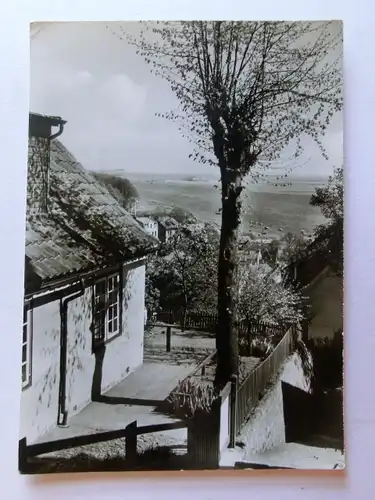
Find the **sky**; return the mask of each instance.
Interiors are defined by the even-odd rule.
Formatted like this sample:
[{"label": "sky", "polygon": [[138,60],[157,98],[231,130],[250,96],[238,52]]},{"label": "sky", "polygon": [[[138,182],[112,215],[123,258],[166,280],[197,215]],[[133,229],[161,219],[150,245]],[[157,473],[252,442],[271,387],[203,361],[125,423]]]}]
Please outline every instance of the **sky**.
[{"label": "sky", "polygon": [[[67,121],[61,140],[88,170],[136,172],[216,175],[215,168],[196,163],[188,158],[193,149],[190,143],[180,135],[177,124],[155,116],[155,113],[176,109],[178,101],[166,82],[160,78],[151,74],[148,66],[129,44],[118,36],[120,31],[115,24],[79,22],[73,23],[34,23],[31,29],[30,112],[59,116]],[[303,139],[304,157],[295,164],[293,175],[308,176],[327,176],[343,163],[343,134],[342,113],[335,116],[327,131],[324,144],[330,157],[329,161],[324,160],[317,146],[309,139]],[[121,23],[126,31],[135,34],[139,29],[136,23]]]}]

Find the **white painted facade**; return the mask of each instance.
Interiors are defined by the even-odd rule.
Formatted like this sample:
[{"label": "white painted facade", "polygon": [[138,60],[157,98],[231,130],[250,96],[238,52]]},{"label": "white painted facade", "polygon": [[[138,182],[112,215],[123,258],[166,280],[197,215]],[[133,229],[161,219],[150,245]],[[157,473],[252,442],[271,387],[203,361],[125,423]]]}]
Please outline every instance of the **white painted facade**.
[{"label": "white painted facade", "polygon": [[230,423],[229,416],[230,406],[229,402],[230,400],[229,393],[222,403],[220,413],[220,440],[219,445],[220,453],[224,451],[228,447],[230,440]]},{"label": "white painted facade", "polygon": [[137,220],[142,224],[143,228],[147,233],[155,238],[158,238],[158,222],[155,220],[148,217],[139,217]]},{"label": "white painted facade", "polygon": [[[30,311],[29,319],[30,325],[31,384],[22,390],[21,407],[20,439],[26,436],[28,442],[34,441],[57,425],[59,382],[60,346],[60,301],[57,300],[37,307]],[[123,267],[122,334],[107,343],[103,364],[101,389],[103,393],[121,381],[143,362],[145,271],[144,260],[135,265]],[[91,400],[91,393],[95,362],[95,356],[92,350],[92,334],[91,327],[93,318],[92,309],[93,287],[88,287],[81,296],[68,303],[68,325],[67,370],[66,389],[68,418],[83,409]]]}]

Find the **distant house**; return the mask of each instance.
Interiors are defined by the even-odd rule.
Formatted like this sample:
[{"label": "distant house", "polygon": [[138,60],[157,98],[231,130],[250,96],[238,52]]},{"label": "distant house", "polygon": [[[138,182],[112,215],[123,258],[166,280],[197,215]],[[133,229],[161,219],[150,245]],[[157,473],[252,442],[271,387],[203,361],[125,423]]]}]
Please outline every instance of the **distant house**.
[{"label": "distant house", "polygon": [[137,217],[138,222],[140,223],[146,232],[155,238],[158,238],[158,222],[155,220],[149,217]]},{"label": "distant house", "polygon": [[339,275],[328,266],[325,271],[318,278],[306,291],[306,295],[310,298],[310,321],[307,333],[309,339],[324,338],[334,338],[335,333],[339,331],[343,332],[343,277]]},{"label": "distant house", "polygon": [[[32,442],[56,425],[66,425],[70,416],[78,412],[100,394],[118,383],[143,362],[145,271],[146,256],[155,249],[155,240],[148,235],[92,174],[85,170],[56,138],[62,132],[65,122],[59,118],[30,114],[25,262],[25,283],[22,346],[22,386],[20,435]],[[52,127],[59,127],[59,131],[53,135]]]},{"label": "distant house", "polygon": [[169,216],[164,216],[166,217],[160,217],[158,220],[158,234],[159,240],[163,242],[167,242],[171,239],[178,229],[179,225],[177,221],[173,218]]},{"label": "distant house", "polygon": [[304,340],[320,338],[333,338],[336,332],[343,331],[343,275],[337,267],[337,263],[342,260],[342,229],[334,226],[334,230],[327,228],[328,237],[324,233],[309,244],[304,254],[299,257],[297,261],[291,264],[288,269],[288,276],[291,281],[297,283],[302,287],[304,295],[309,299],[308,321],[304,323]]}]

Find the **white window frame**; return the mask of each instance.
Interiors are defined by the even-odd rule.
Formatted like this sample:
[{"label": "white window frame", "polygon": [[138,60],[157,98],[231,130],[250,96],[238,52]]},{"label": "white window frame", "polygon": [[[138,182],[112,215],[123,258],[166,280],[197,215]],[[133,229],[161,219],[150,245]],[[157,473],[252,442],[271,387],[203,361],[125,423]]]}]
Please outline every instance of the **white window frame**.
[{"label": "white window frame", "polygon": [[32,370],[31,372],[32,360],[32,311],[27,303],[26,305],[25,303],[23,311],[22,336],[21,359],[21,377],[22,389],[25,389],[31,385],[31,378]]},{"label": "white window frame", "polygon": [[[121,316],[120,311],[121,303],[120,288],[121,284],[120,275],[118,272],[102,278],[98,280],[94,286],[94,323],[93,346],[96,346],[107,342],[115,338],[121,334]],[[104,283],[104,294],[102,293],[98,294],[98,288],[103,286]],[[99,315],[102,315],[103,326],[99,325]],[[102,331],[96,335],[98,327]],[[115,293],[115,298],[111,297],[111,293]],[[98,304],[100,308],[98,310]]]}]

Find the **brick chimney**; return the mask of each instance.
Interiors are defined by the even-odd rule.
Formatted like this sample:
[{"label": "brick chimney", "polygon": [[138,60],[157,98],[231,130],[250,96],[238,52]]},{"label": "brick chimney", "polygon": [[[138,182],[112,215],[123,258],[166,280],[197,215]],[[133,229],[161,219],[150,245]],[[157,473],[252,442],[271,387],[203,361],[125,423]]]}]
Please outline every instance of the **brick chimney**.
[{"label": "brick chimney", "polygon": [[[28,215],[42,215],[48,213],[49,179],[50,157],[50,141],[62,134],[64,126],[66,122],[59,117],[46,116],[33,113],[29,113],[29,133],[28,156],[27,198],[27,211]],[[60,127],[56,133],[51,132],[53,127]]]}]

